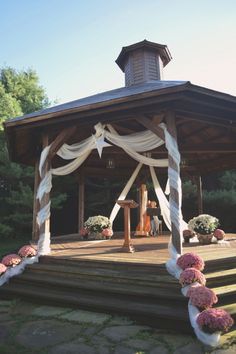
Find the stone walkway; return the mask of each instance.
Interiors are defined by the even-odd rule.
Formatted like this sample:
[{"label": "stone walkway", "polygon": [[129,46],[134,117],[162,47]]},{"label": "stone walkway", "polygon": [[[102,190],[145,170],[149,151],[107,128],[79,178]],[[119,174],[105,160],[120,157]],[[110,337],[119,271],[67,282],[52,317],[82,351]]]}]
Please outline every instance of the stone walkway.
[{"label": "stone walkway", "polygon": [[236,338],[226,341],[218,348],[214,350],[203,346],[192,336],[184,335],[153,329],[147,326],[141,326],[126,318],[104,314],[66,308],[47,306],[43,306],[17,301],[0,301],[0,354],[7,354],[113,354],[201,354],[205,353],[220,354],[232,354],[236,353]]}]

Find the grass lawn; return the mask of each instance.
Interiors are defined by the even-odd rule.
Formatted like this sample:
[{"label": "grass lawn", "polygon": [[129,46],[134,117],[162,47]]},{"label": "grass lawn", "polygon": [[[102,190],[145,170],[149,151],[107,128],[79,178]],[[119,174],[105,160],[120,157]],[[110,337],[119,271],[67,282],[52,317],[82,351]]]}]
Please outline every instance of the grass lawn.
[{"label": "grass lawn", "polygon": [[26,244],[29,244],[30,238],[29,236],[23,236],[25,237],[13,238],[7,238],[1,239],[0,237],[0,259],[7,254],[12,253],[17,253],[20,247],[21,247]]}]

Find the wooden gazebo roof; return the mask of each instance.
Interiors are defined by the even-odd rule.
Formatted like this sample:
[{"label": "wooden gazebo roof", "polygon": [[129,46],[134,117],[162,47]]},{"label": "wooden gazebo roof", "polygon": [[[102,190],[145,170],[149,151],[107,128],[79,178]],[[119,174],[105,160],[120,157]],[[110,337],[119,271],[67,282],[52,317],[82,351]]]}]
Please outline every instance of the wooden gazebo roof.
[{"label": "wooden gazebo roof", "polygon": [[[201,174],[216,170],[236,168],[236,97],[202,87],[194,85],[187,81],[171,81],[157,80],[113,90],[91,96],[12,119],[4,123],[7,138],[10,157],[13,161],[30,165],[34,165],[42,150],[42,135],[46,132],[49,136],[49,141],[53,141],[61,131],[73,126],[76,128],[67,143],[69,144],[83,140],[95,132],[93,126],[99,122],[112,124],[120,134],[128,134],[148,129],[155,131],[155,126],[165,119],[166,112],[171,110],[176,118],[177,137],[182,159],[182,170],[190,174]],[[116,161],[116,165],[122,173],[127,173],[138,163],[133,160],[122,150],[117,147],[103,149],[103,157],[100,161],[95,150],[84,163],[84,168],[90,170],[103,170],[106,165],[106,157],[112,156]],[[167,152],[164,146],[152,152],[152,156],[158,158],[167,157]],[[118,58],[119,63],[124,61],[127,54],[133,46],[123,48]],[[168,61],[171,57],[167,47],[162,45],[156,45],[161,47],[156,49],[160,55],[168,54]],[[139,43],[139,47],[155,45],[151,42],[144,41]],[[65,164],[57,157],[53,162],[57,164]]]}]

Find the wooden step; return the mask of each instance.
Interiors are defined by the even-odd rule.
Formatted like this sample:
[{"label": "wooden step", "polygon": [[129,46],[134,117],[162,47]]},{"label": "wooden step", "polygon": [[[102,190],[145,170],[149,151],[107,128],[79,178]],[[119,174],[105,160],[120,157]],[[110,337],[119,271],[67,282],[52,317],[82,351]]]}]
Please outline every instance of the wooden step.
[{"label": "wooden step", "polygon": [[175,306],[159,304],[158,301],[155,303],[144,303],[134,299],[121,299],[105,295],[101,296],[98,294],[85,294],[77,290],[68,292],[62,289],[51,289],[44,288],[43,291],[37,286],[29,284],[26,289],[25,284],[14,284],[14,288],[9,284],[2,286],[1,292],[1,296],[9,299],[9,297],[17,297],[26,299],[37,302],[65,306],[76,307],[84,309],[111,313],[122,314],[138,320],[141,324],[142,323],[157,327],[171,329],[175,329],[180,326],[183,331],[188,332],[192,332],[191,326],[189,322],[188,313],[186,304]]},{"label": "wooden step", "polygon": [[95,280],[95,279],[100,280],[106,279],[112,282],[127,283],[133,283],[142,285],[153,284],[153,286],[161,286],[176,287],[178,284],[178,280],[177,280],[168,274],[163,275],[155,274],[157,275],[147,274],[140,274],[136,271],[131,274],[129,272],[120,270],[118,267],[114,270],[108,269],[92,268],[76,267],[60,265],[48,264],[42,264],[40,263],[27,266],[24,274],[31,272],[37,274],[51,274],[52,276],[56,276],[60,275],[68,278],[72,278],[79,277],[79,278]]},{"label": "wooden step", "polygon": [[12,285],[24,283],[26,287],[29,284],[37,284],[40,288],[45,286],[59,289],[61,288],[69,290],[80,290],[89,293],[96,291],[96,293],[109,294],[113,296],[133,297],[141,299],[145,299],[149,301],[157,301],[164,303],[172,301],[173,305],[177,302],[185,302],[187,307],[187,299],[181,295],[179,286],[177,284],[176,288],[171,289],[146,284],[145,287],[139,284],[129,283],[124,284],[115,281],[111,284],[109,280],[98,281],[96,278],[94,281],[78,278],[80,277],[70,278],[66,278],[61,275],[53,277],[47,274],[23,273],[23,274],[11,280]]},{"label": "wooden step", "polygon": [[205,275],[207,283],[207,286],[212,287],[219,284],[224,285],[236,283],[236,268],[232,268],[234,269],[229,269],[208,273]]},{"label": "wooden step", "polygon": [[[236,256],[232,256],[232,257],[225,258],[212,260],[206,261],[205,262],[204,274],[206,274],[212,272],[230,269],[236,269]],[[233,248],[232,251],[232,255],[235,254],[235,250]],[[220,250],[219,251],[220,253]]]},{"label": "wooden step", "polygon": [[165,264],[142,263],[134,262],[129,262],[119,261],[119,262],[108,260],[82,259],[78,258],[74,259],[62,258],[50,256],[41,256],[39,262],[40,264],[44,264],[63,265],[66,267],[70,266],[73,267],[73,266],[83,268],[90,269],[95,269],[116,270],[117,268],[121,271],[123,270],[127,272],[127,273],[131,273],[135,272],[141,274],[167,274]]}]

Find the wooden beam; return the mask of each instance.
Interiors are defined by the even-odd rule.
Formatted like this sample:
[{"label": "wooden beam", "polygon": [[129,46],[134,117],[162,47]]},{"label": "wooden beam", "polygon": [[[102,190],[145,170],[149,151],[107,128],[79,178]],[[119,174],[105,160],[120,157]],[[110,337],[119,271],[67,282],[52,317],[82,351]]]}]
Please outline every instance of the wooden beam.
[{"label": "wooden beam", "polygon": [[164,133],[162,129],[156,124],[146,117],[144,116],[137,116],[136,118],[137,122],[138,122],[146,128],[151,131],[164,141],[165,141]]},{"label": "wooden beam", "polygon": [[177,114],[176,114],[178,117],[187,119],[190,121],[196,121],[201,122],[205,124],[210,125],[222,127],[226,127],[228,128],[230,126],[234,127],[236,126],[236,122],[231,121],[233,120],[227,119],[227,120],[220,117],[217,117],[212,115],[189,111],[181,109],[178,109]]},{"label": "wooden beam", "polygon": [[[174,188],[170,185],[170,195],[169,199],[170,207],[171,225],[172,231],[172,241],[173,245],[178,253],[182,255],[182,245],[181,236],[175,225],[172,221],[172,209],[173,203],[177,208],[179,207],[181,202],[179,192]],[[166,115],[166,123],[168,132],[169,132],[176,141],[177,142],[176,122],[175,121],[175,112],[173,111],[168,111]],[[171,157],[168,152],[169,167],[175,170],[178,175],[180,175],[180,169],[179,165],[176,164],[172,157]]]},{"label": "wooden beam", "polygon": [[57,152],[66,141],[76,132],[77,128],[78,127],[74,125],[69,127],[68,128],[63,130],[56,138],[51,145],[50,150],[49,148],[48,159],[51,160],[55,156]]},{"label": "wooden beam", "polygon": [[37,196],[37,192],[40,180],[39,169],[39,160],[38,158],[35,164],[35,169],[34,184],[34,188],[33,207],[33,212],[32,231],[32,241],[31,243],[35,245],[37,244],[39,237],[39,229],[37,221],[37,215],[39,211],[40,206],[39,201],[36,197]]},{"label": "wooden beam", "polygon": [[212,143],[208,142],[210,143],[201,143],[195,144],[197,143],[189,144],[180,144],[179,146],[179,150],[183,153],[198,153],[202,152],[213,153],[235,153],[236,151],[236,144],[234,143]]},{"label": "wooden beam", "polygon": [[78,234],[83,227],[84,223],[84,194],[85,189],[84,178],[84,173],[83,169],[80,169],[78,181],[78,219]]},{"label": "wooden beam", "polygon": [[203,212],[203,199],[202,186],[202,182],[201,175],[197,175],[199,176],[195,176],[195,181],[197,188],[197,194],[198,210],[198,214],[202,214]]}]

